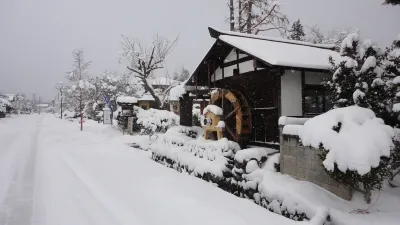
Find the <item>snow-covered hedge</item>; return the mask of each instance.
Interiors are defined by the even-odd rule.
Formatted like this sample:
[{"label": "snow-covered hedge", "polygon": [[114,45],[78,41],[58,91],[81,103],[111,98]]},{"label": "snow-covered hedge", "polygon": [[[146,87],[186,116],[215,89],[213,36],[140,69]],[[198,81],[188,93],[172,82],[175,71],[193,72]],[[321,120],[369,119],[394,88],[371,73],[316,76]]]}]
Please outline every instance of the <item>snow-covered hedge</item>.
[{"label": "snow-covered hedge", "polygon": [[153,109],[145,110],[139,107],[134,106],[134,110],[135,112],[137,117],[137,121],[136,123],[143,129],[148,129],[154,132],[164,132],[168,130],[168,128],[179,125],[180,117],[175,114],[175,113],[165,110],[161,110]]},{"label": "snow-covered hedge", "polygon": [[[388,178],[390,171],[388,167],[392,151],[394,147],[393,139],[396,132],[392,127],[385,125],[382,119],[376,117],[374,113],[369,109],[363,108],[356,106],[335,109],[307,121],[299,133],[303,146],[311,146],[321,150],[320,156],[323,161],[323,165],[329,175],[340,183],[349,185],[358,190],[362,189],[366,192],[367,202],[370,191],[374,189],[381,189],[383,180]],[[361,183],[363,187],[359,187]]]},{"label": "snow-covered hedge", "polygon": [[162,164],[175,169],[180,172],[189,174],[213,183],[225,190],[230,192],[230,184],[232,175],[233,161],[234,154],[240,149],[239,145],[237,143],[223,139],[216,141],[208,141],[203,138],[203,130],[199,127],[187,127],[177,126],[171,128],[162,136],[158,142],[152,144],[149,149],[152,153],[152,159]]},{"label": "snow-covered hedge", "polygon": [[[314,219],[316,215],[322,217],[322,223],[316,223],[318,224],[322,224],[327,220],[327,215],[317,213],[313,207],[309,207],[306,202],[303,201],[299,198],[285,194],[278,189],[273,189],[279,185],[273,184],[275,179],[270,179],[270,176],[274,176],[279,179],[284,176],[279,173],[279,159],[280,155],[275,149],[257,148],[249,148],[251,149],[240,150],[235,156],[235,166],[233,170],[232,189],[237,196],[253,200],[257,204],[273,212],[294,220],[299,221]],[[293,190],[293,194],[297,191]]]}]

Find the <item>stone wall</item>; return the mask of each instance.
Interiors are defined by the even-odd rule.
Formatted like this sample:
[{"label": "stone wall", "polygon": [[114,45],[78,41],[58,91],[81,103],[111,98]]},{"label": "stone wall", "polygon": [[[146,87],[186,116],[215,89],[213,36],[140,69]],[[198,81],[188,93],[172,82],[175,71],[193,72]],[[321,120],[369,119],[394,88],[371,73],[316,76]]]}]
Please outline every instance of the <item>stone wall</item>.
[{"label": "stone wall", "polygon": [[318,155],[318,149],[302,146],[298,136],[292,135],[286,135],[281,132],[280,143],[280,150],[281,154],[280,161],[280,169],[281,173],[290,175],[292,177],[299,180],[311,182],[325,189],[346,200],[351,200],[352,196],[352,190],[348,187],[340,184],[332,179],[326,174],[321,160]]}]

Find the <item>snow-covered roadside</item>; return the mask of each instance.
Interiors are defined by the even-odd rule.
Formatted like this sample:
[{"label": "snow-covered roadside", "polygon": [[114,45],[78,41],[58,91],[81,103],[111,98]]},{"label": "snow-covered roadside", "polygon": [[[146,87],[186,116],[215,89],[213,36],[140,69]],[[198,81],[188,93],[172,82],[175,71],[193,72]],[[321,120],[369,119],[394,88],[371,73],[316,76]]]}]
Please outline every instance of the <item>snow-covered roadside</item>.
[{"label": "snow-covered roadside", "polygon": [[[340,198],[318,186],[311,183],[294,179],[287,175],[283,175],[272,170],[268,162],[267,162],[264,167],[246,176],[247,179],[256,181],[258,184],[258,190],[263,196],[267,196],[269,201],[277,200],[281,202],[282,206],[276,206],[285,208],[292,211],[298,210],[305,213],[310,217],[318,214],[323,210],[328,210],[333,224],[338,225],[375,225],[379,224],[392,225],[398,224],[400,220],[399,207],[400,209],[400,188],[394,188],[386,187],[380,192],[374,192],[372,198],[372,204],[366,204],[362,195],[356,192],[351,201],[346,201]],[[368,214],[362,213],[364,211],[368,211]]]},{"label": "snow-covered roadside", "polygon": [[[101,124],[95,125],[84,132],[80,132],[76,124],[65,120],[60,120],[51,115],[44,115],[43,120],[38,128],[39,134],[30,138],[37,141],[37,151],[36,160],[33,203],[33,224],[47,225],[94,224],[98,225],[125,224],[129,225],[136,224],[219,224],[241,225],[248,224],[295,224],[296,222],[267,211],[247,200],[235,197],[208,183],[193,177],[183,175],[154,162],[133,148],[126,145],[121,138],[113,134],[113,130],[109,129],[110,133],[105,130]],[[39,119],[30,116],[32,126],[39,124]],[[27,137],[16,136],[22,142]]]}]

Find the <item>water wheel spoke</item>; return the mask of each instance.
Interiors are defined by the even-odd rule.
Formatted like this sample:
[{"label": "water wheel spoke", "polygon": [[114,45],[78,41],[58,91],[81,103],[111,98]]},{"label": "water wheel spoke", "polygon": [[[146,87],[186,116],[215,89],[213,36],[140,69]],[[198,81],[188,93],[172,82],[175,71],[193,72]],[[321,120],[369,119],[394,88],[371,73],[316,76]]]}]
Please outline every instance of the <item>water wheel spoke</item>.
[{"label": "water wheel spoke", "polygon": [[225,128],[229,133],[235,141],[238,141],[238,139],[236,135],[229,126],[225,125]]},{"label": "water wheel spoke", "polygon": [[236,112],[239,108],[240,107],[236,107],[235,109],[226,116],[225,115],[225,119],[227,119],[231,117],[232,115],[236,113]]}]

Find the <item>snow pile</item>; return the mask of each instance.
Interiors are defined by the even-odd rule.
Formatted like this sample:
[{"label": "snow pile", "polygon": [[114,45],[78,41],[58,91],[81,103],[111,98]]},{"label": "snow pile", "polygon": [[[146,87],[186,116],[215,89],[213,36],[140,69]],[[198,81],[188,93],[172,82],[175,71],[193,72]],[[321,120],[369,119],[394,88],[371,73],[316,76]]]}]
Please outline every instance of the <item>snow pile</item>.
[{"label": "snow pile", "polygon": [[137,120],[137,124],[144,128],[148,128],[151,127],[153,131],[158,131],[156,132],[165,131],[170,127],[178,125],[181,118],[174,113],[169,111],[153,109],[145,110],[139,107],[134,106],[134,111],[136,112]]},{"label": "snow pile", "polygon": [[208,105],[208,106],[204,108],[203,113],[203,115],[208,114],[206,113],[210,112],[214,114],[219,116],[223,115],[223,111],[219,106],[213,105],[209,104],[211,105]]},{"label": "snow pile", "polygon": [[287,125],[283,127],[282,134],[286,135],[290,135],[299,136],[300,133],[303,128],[303,125]]},{"label": "snow pile", "polygon": [[267,158],[270,154],[278,152],[276,151],[278,150],[267,148],[247,148],[249,149],[245,149],[238,151],[235,155],[235,161],[242,163],[246,160],[256,159],[258,161],[262,161],[262,158]]},{"label": "snow pile", "polygon": [[371,68],[375,68],[377,64],[377,60],[376,60],[375,56],[369,56],[365,61],[361,69],[361,72],[364,73]]},{"label": "snow pile", "polygon": [[132,104],[137,103],[137,99],[134,97],[125,96],[121,96],[117,98],[117,103],[118,103]]},{"label": "snow pile", "polygon": [[311,118],[298,118],[282,116],[282,117],[279,118],[278,124],[281,125],[302,125]]},{"label": "snow pile", "polygon": [[225,128],[225,122],[223,121],[219,121],[216,127],[219,128]]},{"label": "snow pile", "polygon": [[183,84],[176,86],[172,88],[171,89],[169,93],[169,100],[172,101],[179,101],[179,97],[180,99],[186,92],[186,88],[185,90],[184,82]]},{"label": "snow pile", "polygon": [[400,84],[400,76],[396,76],[393,80],[393,84]]},{"label": "snow pile", "polygon": [[349,107],[335,109],[307,121],[304,126],[299,135],[304,146],[311,146],[318,149],[321,143],[325,149],[329,151],[323,164],[327,170],[333,171],[335,162],[337,164],[340,171],[353,170],[357,171],[360,175],[364,175],[374,168],[378,166],[382,156],[390,157],[390,151],[393,146],[392,138],[394,137],[394,129],[384,124],[383,120],[376,118],[375,114],[369,109],[362,108],[357,106],[351,106]]}]

